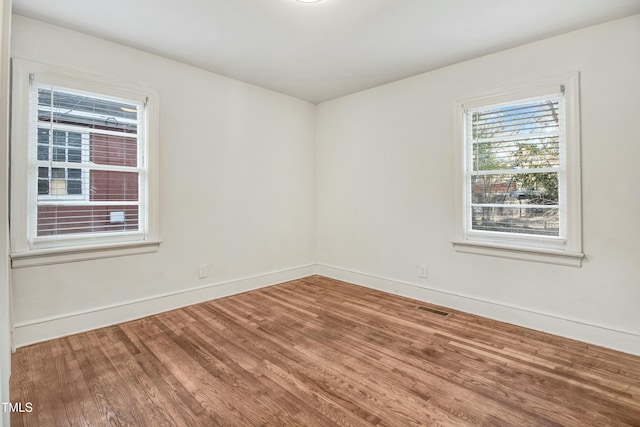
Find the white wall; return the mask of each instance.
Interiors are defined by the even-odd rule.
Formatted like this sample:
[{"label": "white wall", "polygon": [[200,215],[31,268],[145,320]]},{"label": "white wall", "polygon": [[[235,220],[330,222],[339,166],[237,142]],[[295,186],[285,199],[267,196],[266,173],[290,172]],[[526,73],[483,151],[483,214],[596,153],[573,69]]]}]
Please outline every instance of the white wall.
[{"label": "white wall", "polygon": [[[640,354],[640,169],[637,165],[640,149],[640,16],[635,16],[512,49],[320,104],[318,108],[317,152],[318,188],[318,252],[320,273],[512,322]],[[581,72],[582,151],[583,163],[583,247],[586,257],[582,269],[458,253],[452,249],[452,106],[454,98],[571,71]],[[429,266],[428,280],[418,278],[418,265],[423,263]]]},{"label": "white wall", "polygon": [[[0,402],[9,402],[9,383],[11,368],[11,309],[8,242],[8,167],[1,167],[0,172]],[[8,128],[9,108],[9,48],[11,20],[11,0],[1,0],[0,5],[0,165],[8,165],[8,141],[9,133]],[[10,425],[10,414],[0,410],[0,427]]]},{"label": "white wall", "polygon": [[[315,186],[314,153],[315,105],[123,46],[14,15],[12,34],[12,56],[65,67],[150,86],[160,92],[160,198],[161,247],[159,253],[12,270],[17,345],[24,344],[99,326],[310,274],[315,271]],[[208,264],[208,279],[197,279],[199,264]]]}]

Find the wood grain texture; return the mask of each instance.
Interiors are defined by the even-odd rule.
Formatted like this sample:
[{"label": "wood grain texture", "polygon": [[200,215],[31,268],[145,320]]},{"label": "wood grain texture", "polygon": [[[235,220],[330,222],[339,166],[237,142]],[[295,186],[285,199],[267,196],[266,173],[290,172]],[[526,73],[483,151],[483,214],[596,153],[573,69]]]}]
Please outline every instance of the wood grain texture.
[{"label": "wood grain texture", "polygon": [[[12,402],[33,402],[32,413],[12,414],[12,426],[297,426],[418,426],[640,426],[640,357],[634,356],[321,277],[316,276],[192,306],[143,319],[22,348],[14,354],[11,390]],[[417,309],[418,305],[453,313],[447,317]]]}]

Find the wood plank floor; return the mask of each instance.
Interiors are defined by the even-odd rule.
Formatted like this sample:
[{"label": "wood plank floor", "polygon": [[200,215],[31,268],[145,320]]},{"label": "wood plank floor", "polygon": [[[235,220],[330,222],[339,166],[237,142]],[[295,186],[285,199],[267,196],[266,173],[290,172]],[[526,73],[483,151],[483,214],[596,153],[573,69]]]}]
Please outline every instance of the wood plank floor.
[{"label": "wood plank floor", "polygon": [[205,303],[114,326],[21,348],[13,357],[12,402],[33,402],[33,413],[12,414],[12,426],[269,426],[274,425],[333,426],[489,425],[494,426],[640,426],[640,358],[455,311],[448,318],[415,307],[421,305],[443,310],[438,307],[317,276]]}]

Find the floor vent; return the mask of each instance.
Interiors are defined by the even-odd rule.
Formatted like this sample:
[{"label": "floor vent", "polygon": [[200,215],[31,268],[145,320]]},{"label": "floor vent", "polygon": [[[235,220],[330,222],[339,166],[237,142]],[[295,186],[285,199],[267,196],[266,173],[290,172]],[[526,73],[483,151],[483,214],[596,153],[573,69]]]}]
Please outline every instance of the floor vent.
[{"label": "floor vent", "polygon": [[424,306],[419,306],[415,307],[419,310],[420,310],[428,312],[441,316],[446,317],[450,316],[450,313],[443,311]]}]

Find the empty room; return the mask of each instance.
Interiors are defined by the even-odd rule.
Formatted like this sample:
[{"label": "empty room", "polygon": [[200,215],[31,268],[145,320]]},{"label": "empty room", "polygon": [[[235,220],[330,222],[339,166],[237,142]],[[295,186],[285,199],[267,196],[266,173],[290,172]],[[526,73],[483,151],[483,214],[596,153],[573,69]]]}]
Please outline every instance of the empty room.
[{"label": "empty room", "polygon": [[0,426],[640,426],[640,166],[640,0],[251,0],[163,1],[3,0],[0,18]]}]

